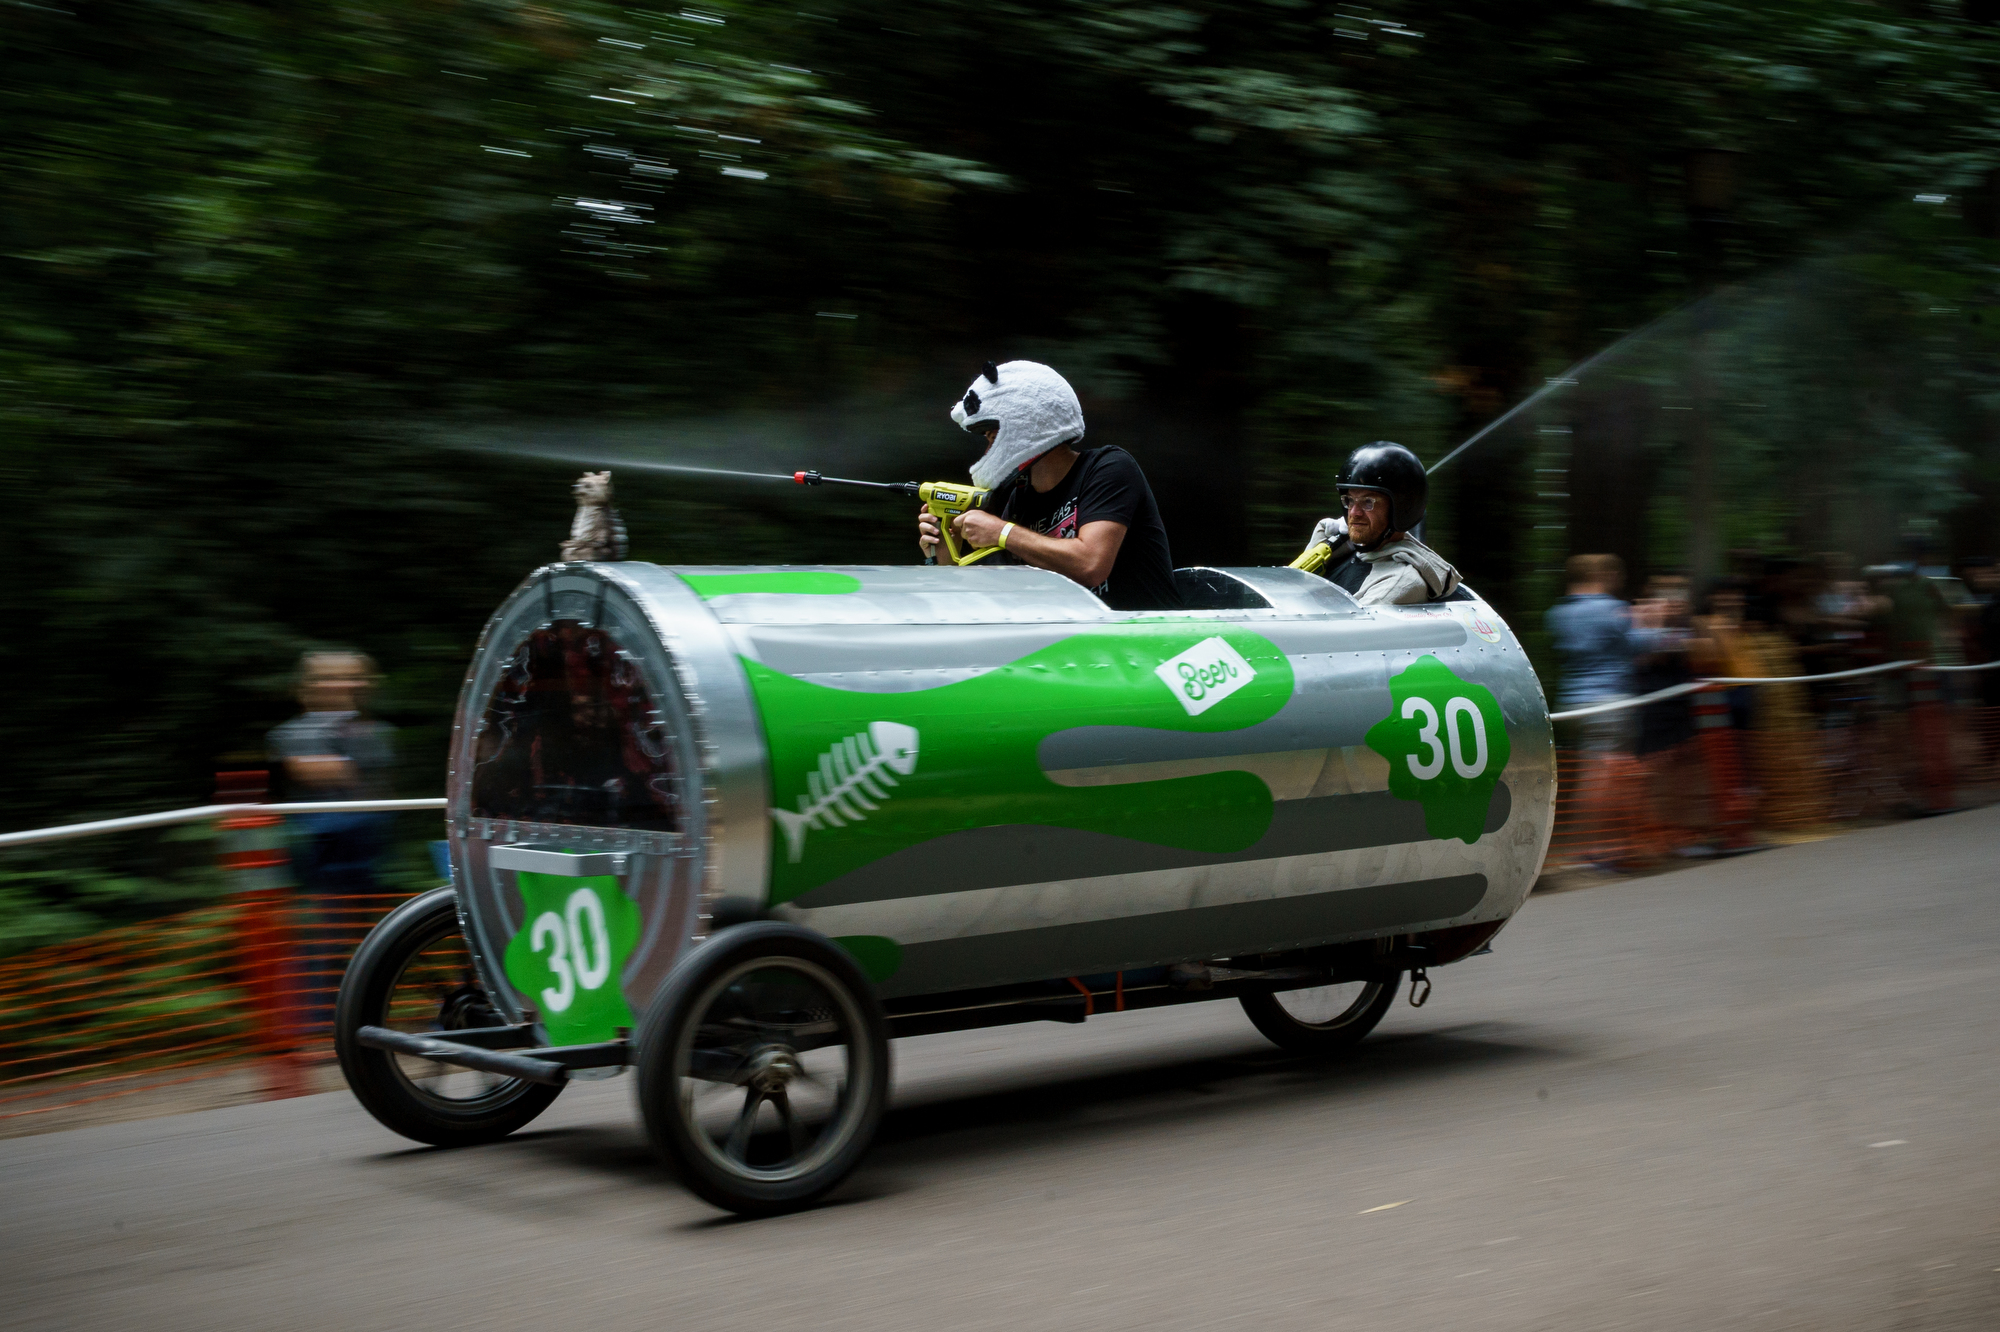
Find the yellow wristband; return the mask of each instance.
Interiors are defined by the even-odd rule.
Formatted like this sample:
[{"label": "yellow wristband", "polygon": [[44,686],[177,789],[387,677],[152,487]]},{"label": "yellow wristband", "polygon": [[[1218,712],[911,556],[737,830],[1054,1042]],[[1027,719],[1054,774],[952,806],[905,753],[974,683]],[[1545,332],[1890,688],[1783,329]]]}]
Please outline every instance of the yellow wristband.
[{"label": "yellow wristband", "polygon": [[1004,550],[1007,545],[1008,534],[1013,530],[1015,524],[1010,522],[1003,527],[998,537],[997,542],[998,547]]}]

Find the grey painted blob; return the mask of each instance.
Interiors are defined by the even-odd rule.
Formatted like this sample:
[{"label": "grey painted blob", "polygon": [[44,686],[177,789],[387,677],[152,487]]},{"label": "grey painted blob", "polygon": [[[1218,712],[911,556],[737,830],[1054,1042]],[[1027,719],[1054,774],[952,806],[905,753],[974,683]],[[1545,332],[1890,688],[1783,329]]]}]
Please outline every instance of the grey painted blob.
[{"label": "grey painted blob", "polygon": [[[1262,634],[1289,656],[1322,658],[1339,668],[1361,655],[1403,648],[1442,648],[1465,642],[1465,630],[1452,618],[1370,620],[1341,596],[1320,613],[1337,617],[1331,622],[1299,618],[1300,611],[1285,607],[1247,611],[1190,610],[1135,616],[1102,610],[1083,618],[1067,593],[1027,618],[1010,604],[1021,594],[1010,586],[977,595],[1009,613],[1006,622],[969,624],[927,619],[914,623],[887,615],[901,600],[910,614],[930,615],[936,588],[866,569],[850,571],[864,583],[860,593],[817,596],[731,594],[711,599],[744,656],[803,681],[848,691],[872,693],[916,692],[960,683],[1051,647],[1102,622],[1217,621]],[[1263,745],[1269,751],[1358,741],[1303,740]],[[1319,662],[1293,662],[1302,682],[1313,679]],[[1205,749],[1169,757],[1203,756],[1212,752],[1253,752],[1226,744],[1223,750]],[[816,623],[795,618],[808,609],[797,602],[821,607]],[[1044,759],[1044,768],[1087,766],[1102,759],[1065,764]],[[1379,702],[1386,709],[1389,695],[1383,682]],[[1315,729],[1315,720],[1301,717],[1305,731]],[[1266,724],[1282,733],[1282,718]]]},{"label": "grey painted blob", "polygon": [[[1469,874],[1271,900],[1221,905],[906,945],[901,968],[882,991],[888,997],[946,992],[973,975],[991,984],[1115,971],[1186,958],[1210,958],[1278,951],[1391,930],[1404,931],[1450,920],[1474,909],[1489,886],[1484,874]],[[1190,937],[1204,941],[1200,951],[1187,952]]]},{"label": "grey painted blob", "polygon": [[743,654],[771,669],[827,687],[870,693],[911,692],[941,687],[974,678],[1060,642],[1089,627],[1066,624],[956,626],[943,630],[934,625],[840,625],[735,626],[732,633]]},{"label": "grey painted blob", "polygon": [[[1294,694],[1273,718],[1244,729],[1207,733],[1118,726],[1079,727],[1049,735],[1038,745],[1038,759],[1044,771],[1360,745],[1368,729],[1388,715],[1392,701],[1382,648],[1391,646],[1388,634],[1368,633],[1378,650],[1330,652],[1319,637],[1285,632],[1303,626],[1264,626],[1268,636],[1290,656],[1295,678]],[[1463,641],[1463,629],[1446,620],[1437,626],[1422,625],[1437,647]],[[1307,654],[1283,639],[1307,639],[1317,650]],[[1328,628],[1374,630],[1379,626],[1349,623]],[[1401,642],[1394,647],[1434,646]],[[1402,626],[1388,624],[1378,628],[1392,631]]]},{"label": "grey painted blob", "polygon": [[[1054,881],[1250,862],[1426,841],[1422,807],[1381,792],[1277,802],[1269,829],[1252,847],[1232,855],[1194,852],[1091,831],[1035,825],[1007,825],[963,830],[892,854],[803,894],[792,905],[808,909]],[[1495,833],[1505,826],[1514,806],[1505,782],[1497,785],[1484,830]]]},{"label": "grey painted blob", "polygon": [[858,592],[822,595],[731,593],[706,598],[710,613],[724,624],[769,625],[993,625],[1039,623],[1083,624],[1121,617],[1086,590],[1058,574],[1025,566],[978,565],[968,566],[843,566],[830,570],[815,566],[670,566],[668,572],[705,577],[800,572],[835,572],[855,578],[862,585]]},{"label": "grey painted blob", "polygon": [[[1114,622],[1160,617],[1161,612],[1138,616],[1109,609],[1091,593],[1058,574],[1025,566],[986,562],[969,566],[843,566],[829,570],[814,566],[671,566],[668,571],[698,576],[759,575],[788,572],[837,572],[857,579],[860,591],[838,594],[725,593],[708,598],[711,613],[724,624],[785,625],[982,625]],[[1191,609],[1163,614],[1221,614],[1233,620],[1329,620],[1365,615],[1347,593],[1318,576],[1287,568],[1230,568],[1216,571],[1252,588],[1271,608],[1252,611]]]}]

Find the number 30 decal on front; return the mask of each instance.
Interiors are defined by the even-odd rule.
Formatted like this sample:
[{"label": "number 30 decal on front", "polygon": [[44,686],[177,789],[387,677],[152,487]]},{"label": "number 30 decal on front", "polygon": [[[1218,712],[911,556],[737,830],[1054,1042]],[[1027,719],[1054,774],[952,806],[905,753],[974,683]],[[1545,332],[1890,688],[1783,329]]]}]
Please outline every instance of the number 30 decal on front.
[{"label": "number 30 decal on front", "polygon": [[1367,733],[1366,744],[1390,763],[1390,792],[1398,798],[1422,802],[1428,835],[1439,839],[1455,837],[1471,845],[1481,836],[1492,795],[1511,754],[1504,719],[1490,689],[1461,679],[1435,657],[1426,654],[1390,680],[1393,711]]},{"label": "number 30 decal on front", "polygon": [[639,911],[613,876],[571,877],[523,872],[517,876],[526,924],[508,944],[502,963],[510,981],[538,1009],[551,1039],[560,1045],[610,1040],[618,1027],[634,1025],[631,1012],[621,992],[619,976],[639,937]]},{"label": "number 30 decal on front", "polygon": [[530,946],[556,978],[556,985],[538,991],[543,1008],[552,1015],[566,1012],[574,1001],[578,990],[593,991],[601,988],[610,971],[610,944],[602,902],[590,888],[578,888],[570,894],[563,916],[552,910],[540,913],[530,927]]}]

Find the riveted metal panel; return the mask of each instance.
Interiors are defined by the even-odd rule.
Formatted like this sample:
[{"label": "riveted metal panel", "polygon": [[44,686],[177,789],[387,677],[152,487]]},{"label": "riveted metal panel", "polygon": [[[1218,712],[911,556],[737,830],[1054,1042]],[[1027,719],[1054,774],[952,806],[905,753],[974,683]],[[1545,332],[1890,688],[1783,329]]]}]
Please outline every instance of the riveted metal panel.
[{"label": "riveted metal panel", "polygon": [[[581,607],[648,641],[627,645],[685,755],[686,816],[657,853],[686,883],[644,905],[657,956],[631,975],[638,1005],[659,961],[703,930],[702,905],[728,894],[838,938],[864,936],[896,945],[909,965],[879,979],[885,996],[990,984],[1215,955],[1255,936],[1260,947],[1316,943],[1506,918],[1521,906],[1539,870],[1553,824],[1554,766],[1546,704],[1518,639],[1484,601],[1366,609],[1323,580],[1296,570],[1228,569],[1203,575],[1245,608],[1117,613],[1062,577],[1025,567],[660,567],[632,562],[539,570],[495,617],[468,679],[462,729],[524,627]],[[461,884],[485,973],[525,925],[503,884]],[[459,777],[475,736],[456,743],[452,818],[466,876],[491,875],[471,845],[481,840],[561,841],[547,829],[501,828],[473,817]],[[1434,806],[1428,793],[1446,759],[1482,779],[1465,807]],[[612,851],[653,835],[607,828],[568,833]],[[1429,716],[1426,749],[1385,749],[1385,728],[1415,731]],[[1428,703],[1410,700],[1419,678],[1436,682]],[[683,913],[656,929],[653,912]]]}]

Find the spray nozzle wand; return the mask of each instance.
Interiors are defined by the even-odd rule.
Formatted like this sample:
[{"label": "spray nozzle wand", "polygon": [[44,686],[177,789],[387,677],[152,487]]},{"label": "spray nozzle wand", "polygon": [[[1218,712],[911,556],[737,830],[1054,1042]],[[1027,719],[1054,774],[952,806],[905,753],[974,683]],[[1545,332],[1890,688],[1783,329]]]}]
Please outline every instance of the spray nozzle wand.
[{"label": "spray nozzle wand", "polygon": [[913,482],[888,483],[823,476],[816,471],[805,470],[792,473],[792,479],[799,484],[809,486],[828,484],[891,490],[913,496],[920,496],[923,483]]},{"label": "spray nozzle wand", "polygon": [[[965,549],[951,525],[952,520],[971,509],[984,507],[989,494],[985,489],[953,482],[881,482],[831,477],[811,470],[793,472],[791,479],[797,484],[811,486],[830,484],[890,491],[920,498],[939,524],[943,543],[952,563],[958,565],[970,564],[997,551],[999,546]],[[926,564],[936,563],[936,555],[927,555]]]}]

